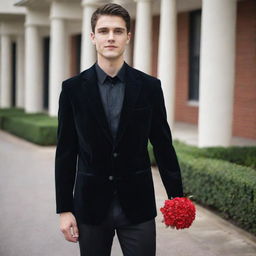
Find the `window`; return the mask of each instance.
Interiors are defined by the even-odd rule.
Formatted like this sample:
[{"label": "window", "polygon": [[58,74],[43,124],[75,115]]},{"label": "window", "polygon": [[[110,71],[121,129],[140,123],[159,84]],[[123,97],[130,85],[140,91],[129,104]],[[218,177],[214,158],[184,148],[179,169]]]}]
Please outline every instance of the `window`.
[{"label": "window", "polygon": [[188,100],[191,101],[198,101],[199,99],[199,81],[200,53],[200,48],[201,26],[201,10],[197,10],[190,13],[189,44],[189,91]]},{"label": "window", "polygon": [[44,37],[43,40],[43,108],[46,110],[48,110],[49,106],[49,97],[48,99],[49,91],[49,51],[50,37]]},{"label": "window", "polygon": [[14,106],[16,106],[16,59],[17,61],[16,54],[17,51],[16,42],[12,42],[11,44],[12,58],[11,65],[12,65],[11,69],[12,67],[12,81],[11,79],[12,87],[12,92],[11,97],[12,97],[11,101],[11,105]]}]

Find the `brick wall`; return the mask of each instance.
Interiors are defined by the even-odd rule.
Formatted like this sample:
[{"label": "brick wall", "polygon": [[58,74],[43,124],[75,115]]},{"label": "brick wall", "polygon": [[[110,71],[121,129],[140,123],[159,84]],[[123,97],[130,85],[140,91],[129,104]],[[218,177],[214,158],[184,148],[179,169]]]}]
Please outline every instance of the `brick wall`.
[{"label": "brick wall", "polygon": [[[233,124],[233,136],[237,136],[242,137],[256,139],[256,14],[256,1],[252,0],[247,0],[245,1],[238,2],[237,11],[237,22],[236,43],[235,80],[234,101]],[[178,18],[177,37],[178,41],[177,46],[177,73],[176,77],[177,81],[176,85],[175,108],[175,120],[195,124],[197,124],[198,116],[198,107],[193,106],[189,106],[187,99],[188,98],[189,52],[189,13],[179,13]]]},{"label": "brick wall", "polygon": [[69,38],[70,42],[71,57],[70,60],[70,77],[73,76],[77,75],[78,73],[79,67],[77,67],[77,58],[80,58],[80,56],[77,56],[77,52],[78,40],[77,36],[72,36]]},{"label": "brick wall", "polygon": [[233,124],[233,135],[236,136],[251,138],[256,139],[256,0],[248,0],[239,2],[238,3],[237,22],[236,45],[235,82],[234,101]]},{"label": "brick wall", "polygon": [[157,77],[157,71],[158,57],[158,53],[159,37],[159,33],[160,17],[158,14],[157,16],[153,16],[152,29],[152,70],[151,75]]}]

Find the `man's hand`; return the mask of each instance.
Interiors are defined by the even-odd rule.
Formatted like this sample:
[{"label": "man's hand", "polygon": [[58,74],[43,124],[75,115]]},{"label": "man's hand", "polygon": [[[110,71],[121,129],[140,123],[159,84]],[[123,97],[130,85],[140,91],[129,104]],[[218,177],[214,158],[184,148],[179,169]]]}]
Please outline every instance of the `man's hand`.
[{"label": "man's hand", "polygon": [[72,242],[76,242],[78,241],[78,237],[79,235],[76,220],[74,216],[71,212],[62,212],[64,213],[60,213],[60,228],[65,237],[66,240]]}]

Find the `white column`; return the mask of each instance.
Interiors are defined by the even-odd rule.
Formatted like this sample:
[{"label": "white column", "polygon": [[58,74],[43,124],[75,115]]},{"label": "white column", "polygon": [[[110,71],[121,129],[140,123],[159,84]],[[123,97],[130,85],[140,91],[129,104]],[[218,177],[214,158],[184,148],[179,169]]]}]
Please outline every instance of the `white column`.
[{"label": "white column", "polygon": [[91,41],[90,36],[90,32],[92,31],[91,26],[91,17],[93,13],[96,9],[96,4],[89,0],[83,0],[82,2],[83,10],[82,31],[81,52],[81,71],[82,71],[88,68],[95,63],[96,59],[96,52],[95,47]]},{"label": "white column", "polygon": [[161,0],[160,23],[159,47],[158,54],[158,76],[161,80],[164,95],[167,114],[168,124],[172,127],[174,120],[175,95],[176,73],[176,28],[177,24],[176,7],[176,0]]},{"label": "white column", "polygon": [[134,0],[137,2],[136,17],[135,33],[134,50],[134,64],[133,66],[138,69],[149,74],[151,73],[151,52],[152,32],[152,28],[151,5],[151,0]]},{"label": "white column", "polygon": [[22,108],[24,107],[24,63],[25,65],[24,56],[24,37],[23,35],[19,35],[17,39],[17,49],[16,68],[16,84],[17,82],[16,90],[17,94],[16,95],[16,106]]},{"label": "white column", "polygon": [[49,99],[49,116],[57,116],[58,110],[58,101],[61,88],[62,81],[67,77],[67,72],[66,65],[68,65],[66,56],[68,51],[67,46],[66,27],[65,20],[60,18],[52,18],[51,21],[50,49],[50,64]]},{"label": "white column", "polygon": [[1,90],[0,94],[1,96],[0,100],[1,108],[6,108],[11,107],[12,102],[11,101],[11,94],[12,90],[11,83],[11,40],[10,35],[2,35],[1,38],[1,65],[0,63],[1,71]]},{"label": "white column", "polygon": [[131,65],[132,59],[132,58],[131,43],[130,43],[127,45],[126,46],[124,54],[124,59],[127,64]]},{"label": "white column", "polygon": [[236,0],[229,0],[225,1],[221,0],[203,0],[202,11],[201,59],[200,60],[200,92],[199,115],[199,147],[212,146],[229,146],[232,135],[233,96],[234,86],[235,52],[235,39],[236,17]]},{"label": "white column", "polygon": [[28,113],[32,113],[41,112],[43,109],[43,75],[42,48],[42,40],[39,34],[38,27],[34,25],[26,25],[25,32],[25,51],[26,55],[25,68],[25,111]]}]

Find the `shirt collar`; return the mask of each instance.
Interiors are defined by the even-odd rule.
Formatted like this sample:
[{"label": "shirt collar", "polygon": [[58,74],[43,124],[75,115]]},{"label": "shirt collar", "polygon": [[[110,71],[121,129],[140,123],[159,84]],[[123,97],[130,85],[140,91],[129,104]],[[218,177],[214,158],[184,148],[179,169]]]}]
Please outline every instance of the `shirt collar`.
[{"label": "shirt collar", "polygon": [[[108,75],[101,69],[97,62],[96,62],[95,66],[96,68],[97,78],[101,85],[102,84],[106,81],[105,80]],[[120,79],[121,82],[124,82],[125,71],[125,67],[124,62],[122,66],[119,70],[116,76]]]}]

